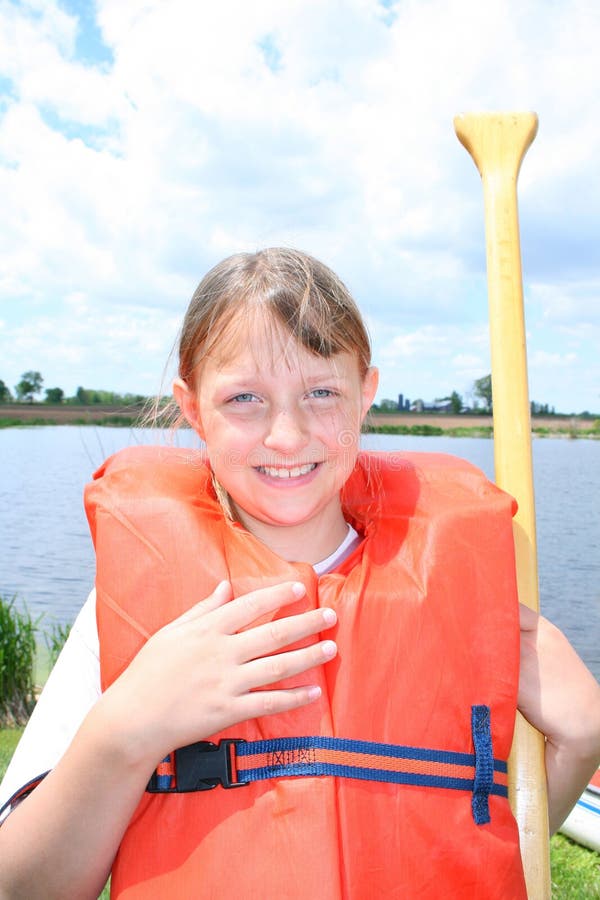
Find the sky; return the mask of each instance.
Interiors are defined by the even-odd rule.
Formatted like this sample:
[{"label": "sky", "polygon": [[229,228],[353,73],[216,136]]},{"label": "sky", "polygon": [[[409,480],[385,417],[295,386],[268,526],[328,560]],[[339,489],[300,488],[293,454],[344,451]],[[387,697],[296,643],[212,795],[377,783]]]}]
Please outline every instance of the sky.
[{"label": "sky", "polygon": [[490,371],[482,189],[478,171],[453,132],[453,117],[460,112],[535,110],[540,131],[524,160],[519,181],[519,205],[531,399],[562,412],[600,411],[600,5],[590,0],[221,0],[0,0],[0,377],[12,390],[25,370],[40,370],[46,388],[61,387],[70,396],[79,387],[152,395],[169,384],[167,361],[189,299],[205,271],[229,253],[278,245],[297,247],[328,263],[348,285],[365,315],[382,378],[377,399],[404,397],[429,401],[457,390],[469,404],[473,399],[473,382]]}]

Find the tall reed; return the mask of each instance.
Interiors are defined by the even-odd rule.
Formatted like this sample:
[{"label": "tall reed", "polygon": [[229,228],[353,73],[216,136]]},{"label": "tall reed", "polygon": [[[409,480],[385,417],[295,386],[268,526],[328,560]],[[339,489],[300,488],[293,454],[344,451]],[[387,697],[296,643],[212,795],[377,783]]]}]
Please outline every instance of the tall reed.
[{"label": "tall reed", "polygon": [[72,625],[52,622],[44,632],[44,640],[48,653],[48,662],[50,669],[54,666],[71,630]]},{"label": "tall reed", "polygon": [[6,726],[26,723],[35,703],[34,684],[34,668],[36,649],[36,636],[39,620],[33,620],[25,607],[18,609],[15,604],[15,597],[7,599],[0,596],[0,724]]}]

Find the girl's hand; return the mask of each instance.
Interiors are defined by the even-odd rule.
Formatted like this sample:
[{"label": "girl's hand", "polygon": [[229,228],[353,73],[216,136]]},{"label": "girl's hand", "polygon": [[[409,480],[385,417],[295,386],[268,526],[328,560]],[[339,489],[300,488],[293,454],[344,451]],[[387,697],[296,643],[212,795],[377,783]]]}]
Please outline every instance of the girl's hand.
[{"label": "girl's hand", "polygon": [[314,701],[320,694],[320,688],[308,679],[306,685],[285,689],[259,689],[327,662],[335,656],[337,648],[332,640],[318,641],[305,648],[279,653],[283,648],[332,627],[337,619],[332,609],[317,609],[248,628],[257,619],[299,599],[306,593],[302,583],[285,583],[257,590],[232,600],[231,585],[222,581],[212,594],[152,636],[104,696],[123,735],[124,723],[136,747],[153,765],[173,749],[205,738],[231,725],[259,716],[288,711]]},{"label": "girl's hand", "polygon": [[546,736],[546,762],[551,830],[555,830],[564,819],[600,763],[600,686],[561,631],[546,619],[521,604],[520,609],[521,635],[521,662],[518,701],[518,707],[527,720]]}]

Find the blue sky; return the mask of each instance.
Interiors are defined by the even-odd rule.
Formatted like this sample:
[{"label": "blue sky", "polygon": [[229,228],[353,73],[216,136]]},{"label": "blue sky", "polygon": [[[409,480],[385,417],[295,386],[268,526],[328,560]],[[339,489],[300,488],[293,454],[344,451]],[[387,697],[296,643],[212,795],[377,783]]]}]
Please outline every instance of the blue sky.
[{"label": "blue sky", "polygon": [[25,369],[40,369],[48,386],[73,393],[78,386],[151,394],[157,391],[186,305],[205,270],[231,251],[281,244],[301,247],[331,265],[351,288],[365,314],[382,376],[378,398],[404,396],[429,400],[457,389],[468,401],[473,381],[489,371],[482,194],[477,170],[453,133],[452,116],[467,110],[534,109],[540,116],[539,134],[523,163],[519,193],[531,398],[565,411],[600,410],[600,119],[598,115],[600,6],[576,0],[385,0],[263,0],[210,3],[196,0],[0,1],[0,376],[12,389]]}]

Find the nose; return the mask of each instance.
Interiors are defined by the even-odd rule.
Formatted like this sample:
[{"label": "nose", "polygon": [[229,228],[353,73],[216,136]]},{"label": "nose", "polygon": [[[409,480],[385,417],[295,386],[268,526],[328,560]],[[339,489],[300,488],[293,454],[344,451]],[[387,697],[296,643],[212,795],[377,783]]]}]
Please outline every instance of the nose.
[{"label": "nose", "polygon": [[286,408],[275,411],[270,419],[268,430],[263,443],[268,449],[288,454],[298,451],[307,445],[309,438],[306,426],[301,411]]}]

